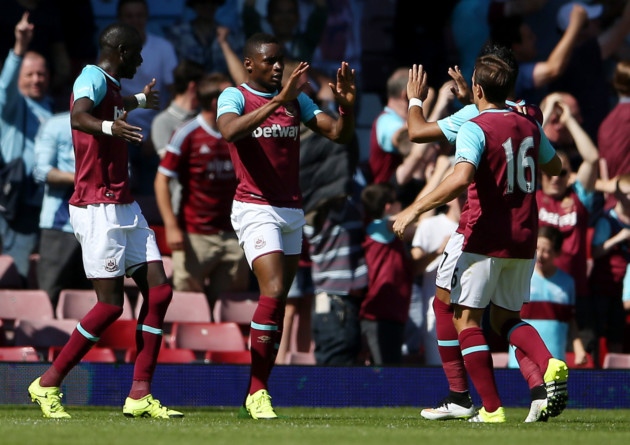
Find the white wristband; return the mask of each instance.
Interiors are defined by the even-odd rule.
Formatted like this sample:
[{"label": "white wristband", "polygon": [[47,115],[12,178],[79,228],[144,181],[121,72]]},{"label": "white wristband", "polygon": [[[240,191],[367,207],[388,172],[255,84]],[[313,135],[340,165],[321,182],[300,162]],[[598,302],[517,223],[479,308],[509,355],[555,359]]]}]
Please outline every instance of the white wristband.
[{"label": "white wristband", "polygon": [[112,121],[108,121],[104,120],[103,122],[102,120],[102,130],[103,134],[110,135],[112,135],[112,127],[114,122]]},{"label": "white wristband", "polygon": [[408,108],[410,109],[414,106],[423,107],[423,101],[420,99],[416,98],[412,98],[409,100],[409,104]]},{"label": "white wristband", "polygon": [[146,95],[143,93],[139,93],[134,95],[134,96],[137,100],[138,104],[138,108],[145,108],[147,100],[146,99]]}]

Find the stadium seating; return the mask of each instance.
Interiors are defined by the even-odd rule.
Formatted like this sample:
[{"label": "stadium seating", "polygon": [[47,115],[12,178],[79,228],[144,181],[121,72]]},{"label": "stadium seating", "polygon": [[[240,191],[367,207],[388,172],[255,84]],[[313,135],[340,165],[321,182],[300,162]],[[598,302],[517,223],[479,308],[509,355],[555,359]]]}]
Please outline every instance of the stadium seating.
[{"label": "stadium seating", "polygon": [[32,319],[54,319],[53,307],[47,294],[44,290],[34,289],[0,289],[0,317],[3,321],[27,318]]},{"label": "stadium seating", "polygon": [[[96,304],[97,300],[96,292],[91,289],[64,289],[60,292],[55,314],[58,319],[82,319],[92,308]],[[123,308],[123,313],[119,319],[129,320],[134,318],[134,313],[128,296],[124,293]]]},{"label": "stadium seating", "polygon": [[169,347],[174,348],[179,348],[190,349],[196,352],[199,359],[204,359],[206,351],[246,351],[247,349],[242,337],[241,331],[238,325],[233,322],[177,322],[173,324],[171,338],[169,343]]},{"label": "stadium seating", "polygon": [[18,319],[16,323],[14,335],[14,342],[15,346],[33,346],[43,357],[47,357],[48,349],[54,346],[63,346],[68,340],[76,327],[78,320],[64,319],[65,320],[49,319]]},{"label": "stadium seating", "polygon": [[137,321],[132,319],[128,320],[119,319],[113,322],[101,335],[97,345],[100,347],[108,347],[115,350],[123,351],[123,352],[130,348],[135,348],[136,343],[135,340]]},{"label": "stadium seating", "polygon": [[[202,292],[178,291],[173,291],[173,296],[165,316],[165,323],[184,322],[211,322],[211,317],[210,306],[209,306],[206,295]],[[136,318],[138,316],[142,302],[141,296],[136,304],[135,311]]]},{"label": "stadium seating", "polygon": [[18,320],[22,319],[41,320],[50,320],[54,319],[54,313],[52,305],[48,296],[44,290],[32,289],[0,289],[0,318],[3,323],[3,328],[5,336],[5,344],[9,345],[13,345],[16,325]]},{"label": "stadium seating", "polygon": [[[112,363],[116,363],[117,359],[116,355],[113,349],[105,347],[99,347],[95,346],[91,348],[81,360],[81,362],[89,362]],[[49,348],[47,358],[50,363],[56,358],[60,351],[61,351],[62,347],[53,346]]]},{"label": "stadium seating", "polygon": [[23,287],[22,279],[15,265],[13,258],[9,255],[4,254],[0,254],[0,288],[5,289],[19,289]]},{"label": "stadium seating", "polygon": [[569,368],[578,369],[595,369],[595,364],[592,355],[587,353],[586,358],[587,356],[587,361],[584,365],[579,365],[575,364],[575,356],[574,352],[567,352],[565,358],[566,363]]},{"label": "stadium seating", "polygon": [[37,362],[41,361],[38,353],[34,347],[30,346],[8,346],[4,347],[0,347],[0,362]]},{"label": "stadium seating", "polygon": [[246,343],[249,337],[251,321],[258,303],[259,294],[256,292],[244,292],[226,292],[222,293],[214,304],[213,312],[214,322],[234,322],[238,324],[242,334],[243,338]]},{"label": "stadium seating", "polygon": [[630,354],[620,353],[612,353],[608,352],[604,358],[602,368],[605,369],[630,369]]}]

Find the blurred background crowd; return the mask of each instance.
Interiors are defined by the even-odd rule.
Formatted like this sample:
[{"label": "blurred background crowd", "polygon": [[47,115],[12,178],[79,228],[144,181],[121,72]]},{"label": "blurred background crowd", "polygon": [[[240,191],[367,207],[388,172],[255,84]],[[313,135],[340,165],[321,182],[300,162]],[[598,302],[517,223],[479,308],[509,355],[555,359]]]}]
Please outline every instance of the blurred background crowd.
[{"label": "blurred background crowd", "polygon": [[[159,188],[156,179],[166,153],[181,149],[172,134],[205,110],[201,86],[240,84],[245,78],[241,61],[244,42],[252,34],[262,30],[276,35],[286,48],[285,76],[298,60],[311,63],[307,92],[328,113],[338,112],[327,83],[334,78],[340,61],[347,61],[357,74],[356,139],[348,146],[329,145],[303,127],[301,184],[307,218],[302,265],[289,297],[285,327],[290,331],[295,315],[298,352],[313,352],[317,364],[439,364],[432,311],[436,267],[447,237],[457,225],[464,196],[420,220],[404,241],[408,263],[409,273],[390,272],[393,280],[408,280],[407,290],[369,289],[369,270],[363,251],[371,223],[387,220],[440,180],[450,169],[455,146],[446,141],[411,143],[406,132],[408,68],[420,63],[428,73],[430,93],[423,110],[428,122],[447,118],[464,106],[454,93],[449,68],[457,67],[469,83],[475,59],[489,41],[509,47],[520,67],[514,99],[541,107],[543,130],[562,155],[564,167],[560,177],[540,179],[540,223],[555,228],[558,233],[545,233],[532,286],[532,306],[523,318],[535,320],[564,353],[575,354],[575,365],[601,361],[606,352],[630,352],[630,286],[627,271],[630,258],[630,3],[626,0],[585,1],[579,5],[563,0],[444,0],[439,2],[394,0],[4,0],[0,17],[0,121],[1,175],[0,230],[3,257],[10,257],[21,279],[15,287],[46,289],[54,307],[63,288],[89,288],[66,214],[74,170],[68,113],[73,82],[84,66],[96,62],[98,32],[115,20],[133,25],[143,37],[143,63],[134,78],[122,80],[123,94],[135,94],[155,77],[162,101],[161,111],[139,110],[129,115],[129,121],[143,129],[144,143],[129,146],[132,192],[159,238],[162,253],[169,257],[178,248],[171,227],[166,226],[160,194],[167,192],[180,232],[190,227],[190,184],[178,184],[187,175],[182,163],[176,179]],[[219,298],[215,266],[175,269],[174,289],[206,291],[210,306]],[[221,291],[248,291],[255,285],[240,255],[230,276],[234,282],[221,284]],[[35,30],[27,47],[17,40],[15,28],[26,10]],[[380,344],[366,344],[362,332],[383,324],[396,326]],[[555,265],[570,278],[557,283]],[[507,344],[491,343],[495,352],[508,352]],[[283,345],[278,360],[283,363],[287,344]]]}]

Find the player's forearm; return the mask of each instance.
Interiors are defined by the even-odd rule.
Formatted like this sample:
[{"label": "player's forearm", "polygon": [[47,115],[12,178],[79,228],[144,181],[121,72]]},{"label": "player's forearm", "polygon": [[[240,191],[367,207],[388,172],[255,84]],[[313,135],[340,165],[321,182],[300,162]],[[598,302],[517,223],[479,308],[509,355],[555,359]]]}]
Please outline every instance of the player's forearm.
[{"label": "player's forearm", "polygon": [[274,99],[268,102],[261,107],[248,113],[239,116],[232,114],[228,114],[220,116],[217,121],[221,134],[227,142],[233,142],[248,136],[266,120],[282,103]]},{"label": "player's forearm", "polygon": [[413,106],[409,111],[408,120],[407,118],[409,138],[412,142],[423,143],[437,141],[445,141],[447,140],[436,122],[427,122],[423,114],[422,108]]},{"label": "player's forearm", "polygon": [[178,226],[177,218],[172,207],[172,199],[169,187],[169,178],[158,172],[155,179],[154,186],[156,201],[163,223],[166,228],[174,227]]},{"label": "player's forearm", "polygon": [[[548,84],[563,74],[567,67],[573,50],[576,44],[582,23],[578,21],[572,21],[569,24],[562,37],[550,54],[547,60],[536,65],[534,72],[534,86],[538,88]],[[544,69],[536,69],[540,67]]]}]

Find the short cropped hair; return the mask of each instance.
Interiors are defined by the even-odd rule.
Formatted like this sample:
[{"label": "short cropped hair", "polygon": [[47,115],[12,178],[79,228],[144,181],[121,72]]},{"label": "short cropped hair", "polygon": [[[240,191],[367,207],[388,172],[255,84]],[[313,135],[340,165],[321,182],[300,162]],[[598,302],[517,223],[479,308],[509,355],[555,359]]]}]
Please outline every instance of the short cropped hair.
[{"label": "short cropped hair", "polygon": [[539,226],[538,233],[538,237],[542,237],[547,239],[551,242],[554,252],[558,253],[562,251],[563,236],[559,229],[553,226],[548,226]]},{"label": "short cropped hair", "polygon": [[393,184],[389,183],[375,183],[366,186],[361,193],[361,199],[366,217],[370,220],[383,218],[386,205],[393,203],[397,200],[396,194],[396,190]]},{"label": "short cropped hair", "polygon": [[185,92],[189,83],[199,81],[204,75],[204,67],[199,63],[186,59],[182,59],[178,64],[173,71],[173,83],[172,90],[174,94],[181,94]]},{"label": "short cropped hair", "polygon": [[474,75],[474,82],[482,87],[486,98],[489,102],[496,103],[504,103],[514,88],[516,78],[513,71],[507,63],[497,56],[492,54],[488,54],[478,58],[475,64]]},{"label": "short cropped hair", "polygon": [[211,73],[204,76],[198,81],[197,88],[197,96],[200,106],[204,110],[210,110],[213,99],[219,98],[218,97],[222,91],[221,86],[227,83],[231,83],[230,77],[221,72],[214,72],[216,73]]},{"label": "short cropped hair", "polygon": [[126,24],[115,22],[104,28],[99,37],[99,47],[101,50],[110,49],[115,49],[122,44],[127,44],[131,42],[141,42],[141,37],[137,30],[131,26]]},{"label": "short cropped hair", "polygon": [[257,32],[250,36],[247,40],[245,44],[243,52],[244,56],[250,58],[254,56],[258,53],[261,46],[268,44],[276,44],[280,45],[279,41],[274,35],[267,33],[261,32]]},{"label": "short cropped hair", "polygon": [[506,46],[496,42],[487,42],[482,48],[480,52],[479,56],[482,56],[490,54],[494,55],[498,57],[507,63],[514,72],[515,78],[518,74],[519,70],[519,65],[513,52],[510,48]]}]

